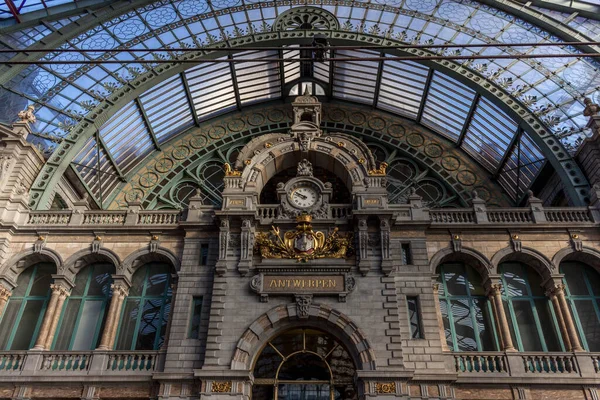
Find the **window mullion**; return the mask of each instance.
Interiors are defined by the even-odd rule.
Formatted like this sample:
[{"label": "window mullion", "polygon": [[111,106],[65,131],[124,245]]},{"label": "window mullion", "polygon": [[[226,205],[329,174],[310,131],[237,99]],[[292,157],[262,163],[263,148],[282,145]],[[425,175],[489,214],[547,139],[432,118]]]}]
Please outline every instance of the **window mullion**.
[{"label": "window mullion", "polygon": [[[536,331],[537,329],[539,339],[542,346],[542,350],[545,352],[549,351],[548,350],[547,344],[545,338],[542,327],[540,322],[536,304],[535,303],[535,297],[531,296],[528,300],[532,309],[535,325],[536,323]],[[552,309],[551,312],[553,311]],[[553,313],[552,314],[554,317]]]}]

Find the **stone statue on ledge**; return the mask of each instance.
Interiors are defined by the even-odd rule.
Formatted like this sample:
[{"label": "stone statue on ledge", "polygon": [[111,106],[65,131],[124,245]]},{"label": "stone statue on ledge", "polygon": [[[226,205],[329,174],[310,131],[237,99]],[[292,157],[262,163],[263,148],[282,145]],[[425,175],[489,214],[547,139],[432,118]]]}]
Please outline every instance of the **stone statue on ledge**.
[{"label": "stone statue on ledge", "polygon": [[589,98],[585,98],[584,100],[585,108],[583,112],[583,115],[587,117],[598,115],[600,111],[600,106],[597,104],[593,103],[591,99]]},{"label": "stone statue on ledge", "polygon": [[36,122],[36,118],[34,114],[35,108],[33,105],[29,105],[26,109],[19,112],[18,115],[19,121],[17,122],[35,123]]}]

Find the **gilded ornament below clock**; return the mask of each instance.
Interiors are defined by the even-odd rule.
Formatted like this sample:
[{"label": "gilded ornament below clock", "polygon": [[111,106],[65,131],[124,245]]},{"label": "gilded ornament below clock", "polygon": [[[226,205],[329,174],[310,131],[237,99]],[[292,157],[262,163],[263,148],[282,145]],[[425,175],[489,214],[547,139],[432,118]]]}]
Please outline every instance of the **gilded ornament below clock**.
[{"label": "gilded ornament below clock", "polygon": [[388,166],[389,165],[385,162],[381,162],[379,168],[375,169],[372,169],[368,171],[368,175],[371,176],[386,176],[386,170]]},{"label": "gilded ornament below clock", "polygon": [[232,388],[232,382],[230,381],[221,382],[213,381],[212,386],[212,392],[219,393],[227,393],[231,392]]},{"label": "gilded ornament below clock", "polygon": [[297,230],[285,232],[282,239],[279,228],[273,227],[271,232],[260,232],[256,234],[256,241],[255,248],[260,253],[263,258],[296,259],[298,261],[306,262],[307,260],[325,258],[345,258],[352,255],[352,234],[349,233],[344,236],[339,235],[337,227],[327,237],[323,232],[317,231],[313,231],[311,223],[312,219],[310,215],[304,214],[297,217]]}]

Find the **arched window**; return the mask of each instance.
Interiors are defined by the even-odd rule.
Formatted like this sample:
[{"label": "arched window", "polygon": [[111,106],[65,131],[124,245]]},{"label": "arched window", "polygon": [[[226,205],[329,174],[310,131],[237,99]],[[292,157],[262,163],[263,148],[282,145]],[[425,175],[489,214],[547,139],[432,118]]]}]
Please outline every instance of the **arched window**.
[{"label": "arched window", "polygon": [[501,264],[500,268],[503,284],[503,300],[511,331],[515,344],[520,351],[563,351],[562,339],[559,334],[557,321],[549,299],[544,293],[541,277],[534,270],[519,262],[507,262]]},{"label": "arched window", "polygon": [[580,262],[563,262],[560,266],[561,273],[565,274],[564,281],[566,288],[566,294],[579,334],[583,347],[587,350],[593,352],[600,352],[600,275],[596,270],[589,266]]},{"label": "arched window", "polygon": [[56,270],[53,265],[44,263],[31,266],[21,273],[17,279],[17,286],[12,292],[0,321],[0,350],[27,350],[33,347],[51,294],[50,290],[51,276]]},{"label": "arched window", "polygon": [[78,273],[75,280],[75,285],[66,301],[62,312],[57,335],[53,346],[54,350],[90,350],[96,348],[100,339],[106,313],[112,293],[110,288],[112,281],[111,275],[115,270],[113,265],[100,263],[87,266]]},{"label": "arched window", "polygon": [[281,400],[285,399],[312,400],[329,400],[333,399],[356,400],[357,396],[354,384],[355,367],[351,356],[340,342],[332,336],[326,333],[311,329],[293,329],[278,336],[267,343],[256,362],[253,371],[255,379],[252,394],[252,400]]},{"label": "arched window", "polygon": [[150,263],[138,269],[132,278],[132,286],[123,308],[116,348],[122,350],[155,350],[160,348],[164,341],[168,319],[170,314],[172,293],[171,284],[171,267],[158,263]]},{"label": "arched window", "polygon": [[493,314],[492,306],[485,294],[480,275],[473,268],[460,263],[446,263],[439,267],[439,278],[440,286],[438,290],[441,311],[447,343],[449,348],[455,351],[492,351],[498,349],[497,340],[492,316]]}]

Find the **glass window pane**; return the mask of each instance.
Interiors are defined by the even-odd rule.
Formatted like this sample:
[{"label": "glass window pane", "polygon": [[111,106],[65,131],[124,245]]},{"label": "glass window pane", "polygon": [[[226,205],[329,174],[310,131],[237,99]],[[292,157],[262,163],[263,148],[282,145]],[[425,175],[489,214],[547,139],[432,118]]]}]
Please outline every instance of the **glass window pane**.
[{"label": "glass window pane", "polygon": [[572,264],[570,263],[566,265],[565,264],[561,265],[561,272],[565,274],[565,278],[567,285],[568,293],[573,296],[574,295],[588,295],[590,294],[586,284],[585,275],[584,269],[582,265],[578,264]]},{"label": "glass window pane", "polygon": [[44,300],[27,300],[24,311],[19,321],[12,345],[11,346],[11,350],[27,350],[31,348],[33,343],[33,335],[40,318],[42,318],[41,312],[44,304]]},{"label": "glass window pane", "polygon": [[586,341],[587,341],[588,351],[595,352],[600,351],[600,322],[592,300],[575,300],[574,303],[575,307]]},{"label": "glass window pane", "polygon": [[547,351],[562,351],[559,340],[554,319],[550,310],[550,302],[548,298],[535,299],[535,304],[541,328],[541,333],[544,337],[546,343]]},{"label": "glass window pane", "polygon": [[460,351],[477,351],[477,344],[475,338],[475,334],[469,301],[467,300],[453,300],[451,303],[451,310],[454,321],[454,328],[456,335],[457,346]]},{"label": "glass window pane", "polygon": [[201,318],[202,306],[202,297],[194,297],[192,300],[192,312],[189,331],[188,337],[192,339],[199,339]]},{"label": "glass window pane", "polygon": [[448,309],[448,305],[446,301],[442,300],[440,302],[440,309],[442,317],[444,328],[444,332],[447,344],[450,349],[456,350],[454,348],[452,336],[452,331],[450,325]]},{"label": "glass window pane", "polygon": [[139,313],[139,299],[127,299],[125,305],[120,327],[119,337],[117,342],[116,349],[123,350],[131,350],[133,337],[134,337],[136,324]]},{"label": "glass window pane", "polygon": [[146,283],[147,286],[145,295],[148,296],[163,295],[165,291],[165,287],[169,284],[170,276],[165,267],[161,265],[153,265],[148,267],[149,269],[148,280]]},{"label": "glass window pane", "polygon": [[55,273],[55,268],[48,264],[39,264],[35,272],[34,279],[31,289],[29,293],[30,296],[47,296],[50,289],[50,284],[52,279],[50,274]]},{"label": "glass window pane", "polygon": [[18,313],[21,306],[22,300],[17,300],[9,299],[9,300],[6,306],[0,322],[0,350],[7,350],[7,346],[9,338],[15,324]]},{"label": "glass window pane", "polygon": [[418,303],[418,297],[407,297],[407,302],[409,318],[409,322],[411,331],[411,338],[416,339],[422,338],[421,325]]},{"label": "glass window pane", "polygon": [[160,311],[162,304],[162,299],[157,299],[155,300],[147,300],[144,304],[138,330],[136,345],[135,350],[153,350],[156,336],[159,326]]},{"label": "glass window pane", "polygon": [[77,317],[81,303],[81,299],[68,299],[62,315],[62,320],[56,340],[53,349],[56,350],[68,350],[75,327]]},{"label": "glass window pane", "polygon": [[73,344],[72,350],[92,350],[96,344],[94,340],[98,331],[98,326],[102,323],[103,315],[103,307],[104,301],[100,300],[96,301],[87,300],[85,301],[80,319],[76,328],[77,330]]},{"label": "glass window pane", "polygon": [[528,296],[527,283],[523,274],[522,268],[520,264],[503,264],[501,268],[502,274],[506,284],[505,292],[507,296]]},{"label": "glass window pane", "polygon": [[94,269],[92,274],[90,283],[87,294],[89,296],[104,296],[108,297],[110,294],[110,287],[112,283],[112,278],[111,274],[115,273],[115,268],[109,264],[97,264],[93,266]]},{"label": "glass window pane", "polygon": [[534,318],[531,302],[529,300],[521,301],[512,300],[512,302],[517,326],[520,334],[523,351],[543,351],[543,350],[536,324]]},{"label": "glass window pane", "polygon": [[444,277],[449,295],[465,295],[467,294],[465,270],[464,266],[457,264],[453,264],[449,265],[444,265],[443,270]]},{"label": "glass window pane", "polygon": [[33,273],[35,268],[31,267],[25,270],[18,276],[17,281],[17,286],[13,289],[11,297],[12,298],[20,297],[25,296]]},{"label": "glass window pane", "polygon": [[473,300],[473,304],[479,337],[481,345],[480,351],[492,351],[496,350],[494,344],[493,331],[492,333],[493,325],[493,317],[491,314],[487,299],[480,298]]}]

